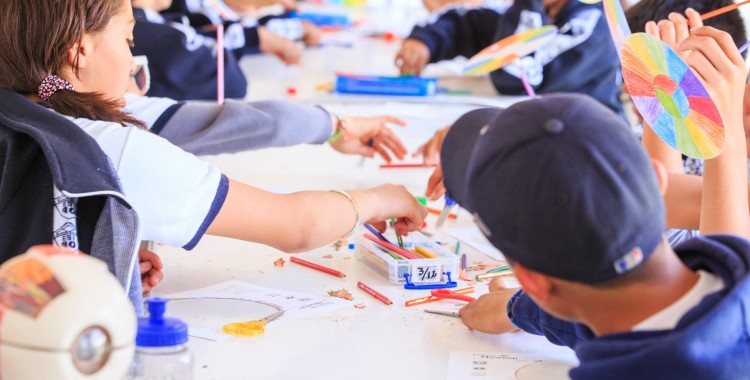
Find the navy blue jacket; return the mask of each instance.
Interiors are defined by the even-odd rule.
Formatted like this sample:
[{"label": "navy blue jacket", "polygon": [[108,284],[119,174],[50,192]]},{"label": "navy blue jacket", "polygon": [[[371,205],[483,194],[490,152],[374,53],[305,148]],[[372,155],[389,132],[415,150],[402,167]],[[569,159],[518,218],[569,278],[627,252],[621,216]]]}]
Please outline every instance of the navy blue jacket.
[{"label": "navy blue jacket", "polygon": [[726,285],[723,290],[705,297],[701,303],[684,315],[674,330],[628,332],[597,337],[585,326],[562,321],[551,316],[543,311],[527,296],[523,295],[514,303],[512,313],[517,324],[526,332],[546,336],[552,343],[573,347],[581,364],[569,373],[574,380],[601,379],[642,379],[750,379],[750,244],[747,240],[731,236],[716,235],[699,237],[688,241],[675,249],[681,260],[693,270],[703,269],[721,277]]},{"label": "navy blue jacket", "polygon": [[[462,56],[471,57],[489,45],[511,35],[550,24],[557,26],[561,31],[548,45],[521,60],[531,84],[538,93],[576,92],[590,95],[614,111],[623,114],[622,106],[618,98],[621,81],[619,60],[612,41],[601,4],[586,4],[576,0],[568,0],[554,20],[550,20],[542,6],[543,0],[517,0],[503,14],[487,8],[449,10],[431,24],[415,27],[409,37],[422,41],[429,47],[431,63]],[[491,73],[493,84],[499,93],[513,95],[526,94],[516,65],[512,64]]]},{"label": "navy blue jacket", "polygon": [[[136,19],[134,30],[135,45],[132,49],[133,55],[144,55],[148,58],[151,77],[151,86],[147,95],[153,97],[164,97],[180,100],[215,100],[217,96],[217,69],[214,39],[204,36],[188,25],[152,22],[148,20],[143,10],[134,7],[133,13]],[[239,65],[237,55],[226,53],[224,56],[225,98],[244,98],[247,92],[247,81]]]}]

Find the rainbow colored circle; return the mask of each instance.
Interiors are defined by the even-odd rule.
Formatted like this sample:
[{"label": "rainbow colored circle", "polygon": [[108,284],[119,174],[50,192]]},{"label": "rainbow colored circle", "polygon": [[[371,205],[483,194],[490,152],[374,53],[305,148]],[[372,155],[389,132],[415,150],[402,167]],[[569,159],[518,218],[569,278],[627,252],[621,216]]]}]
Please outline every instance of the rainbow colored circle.
[{"label": "rainbow colored circle", "polygon": [[724,147],[724,130],[722,118],[708,92],[697,77],[674,51],[661,41],[645,33],[635,33],[626,38],[622,51],[623,79],[634,104],[645,121],[661,139],[678,151],[690,157],[707,159],[717,156]]},{"label": "rainbow colored circle", "polygon": [[464,74],[469,75],[476,75],[486,73],[497,70],[518,59],[532,53],[546,44],[557,35],[558,29],[555,25],[549,25],[509,36],[487,47],[475,55],[468,61],[464,67]]}]

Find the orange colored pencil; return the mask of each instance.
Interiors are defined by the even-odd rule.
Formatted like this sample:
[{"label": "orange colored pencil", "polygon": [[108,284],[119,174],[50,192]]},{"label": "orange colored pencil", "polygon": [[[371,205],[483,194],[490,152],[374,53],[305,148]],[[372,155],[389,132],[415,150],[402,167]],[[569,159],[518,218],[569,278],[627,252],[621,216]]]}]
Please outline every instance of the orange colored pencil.
[{"label": "orange colored pencil", "polygon": [[[437,301],[441,299],[432,295],[406,301],[405,304],[406,307],[414,306]],[[473,293],[474,291],[474,287],[468,287],[460,289],[454,291],[454,293],[464,294]]]},{"label": "orange colored pencil", "polygon": [[291,256],[290,261],[319,271],[339,277],[346,277],[346,275],[339,271],[320,265],[301,259],[300,259],[295,256]]},{"label": "orange colored pencil", "polygon": [[[435,209],[436,208],[427,207],[428,212],[434,214],[439,215],[441,214],[441,210]],[[452,219],[456,219],[457,217],[457,215],[452,213],[450,214],[449,214],[448,218]]]},{"label": "orange colored pencil", "polygon": [[741,2],[729,5],[706,13],[701,16],[701,20],[706,20],[713,17],[729,12],[738,8],[743,5],[750,3],[750,0],[746,0]]},{"label": "orange colored pencil", "polygon": [[364,291],[370,295],[384,303],[384,304],[389,305],[393,304],[393,303],[390,299],[378,292],[373,289],[367,285],[360,281],[358,281],[357,286]]}]

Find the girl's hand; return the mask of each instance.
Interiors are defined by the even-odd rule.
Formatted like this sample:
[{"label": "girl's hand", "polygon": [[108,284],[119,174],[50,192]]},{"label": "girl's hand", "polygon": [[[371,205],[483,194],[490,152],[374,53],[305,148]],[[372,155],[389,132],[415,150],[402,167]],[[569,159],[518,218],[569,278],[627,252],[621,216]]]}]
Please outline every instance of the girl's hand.
[{"label": "girl's hand", "polygon": [[158,255],[153,252],[143,249],[139,249],[139,264],[142,283],[142,289],[144,294],[148,293],[160,282],[161,282],[164,276],[162,271],[163,265]]},{"label": "girl's hand", "polygon": [[364,222],[373,224],[381,230],[384,230],[383,221],[395,218],[398,220],[393,224],[398,235],[406,235],[410,232],[420,229],[427,214],[426,208],[420,204],[412,194],[407,191],[405,187],[399,185],[385,184],[369,190],[377,196],[379,213],[376,217]]},{"label": "girl's hand", "polygon": [[356,154],[367,157],[373,157],[376,153],[383,157],[387,162],[391,162],[391,153],[398,159],[403,159],[407,152],[400,138],[385,124],[390,123],[402,126],[406,124],[404,120],[389,116],[380,116],[378,117],[342,117],[346,130],[344,134],[331,144],[334,149],[342,153],[349,154]]},{"label": "girl's hand", "polygon": [[430,52],[426,44],[416,39],[407,39],[402,46],[395,58],[395,65],[399,67],[401,75],[419,75],[430,59]]},{"label": "girl's hand", "polygon": [[302,54],[302,50],[297,46],[295,42],[271,32],[263,27],[258,27],[258,31],[260,43],[259,49],[264,53],[275,55],[287,65],[297,64],[301,60]]}]

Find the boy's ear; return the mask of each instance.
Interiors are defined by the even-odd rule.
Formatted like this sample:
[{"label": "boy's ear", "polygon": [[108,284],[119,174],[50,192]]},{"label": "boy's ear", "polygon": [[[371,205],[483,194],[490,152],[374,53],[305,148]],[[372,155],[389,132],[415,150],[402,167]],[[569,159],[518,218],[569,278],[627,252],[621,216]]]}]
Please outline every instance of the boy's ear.
[{"label": "boy's ear", "polygon": [[662,196],[665,194],[668,184],[668,174],[666,168],[663,163],[655,159],[651,159],[652,164],[656,175],[659,188]]},{"label": "boy's ear", "polygon": [[516,263],[513,267],[514,274],[524,290],[526,292],[537,302],[541,304],[545,303],[549,299],[554,288],[553,282],[545,275],[527,268],[520,264]]}]

